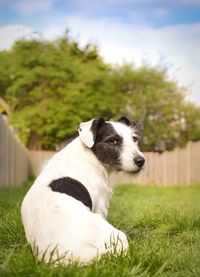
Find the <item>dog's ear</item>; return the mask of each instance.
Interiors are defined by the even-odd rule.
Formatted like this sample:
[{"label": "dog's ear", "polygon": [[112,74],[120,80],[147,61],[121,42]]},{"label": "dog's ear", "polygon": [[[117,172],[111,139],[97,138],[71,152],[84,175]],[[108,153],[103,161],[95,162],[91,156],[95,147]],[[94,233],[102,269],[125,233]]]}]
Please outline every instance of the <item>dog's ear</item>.
[{"label": "dog's ear", "polygon": [[116,121],[122,123],[128,126],[132,126],[131,122],[127,117],[123,116],[121,117]]},{"label": "dog's ear", "polygon": [[106,121],[102,118],[97,118],[90,120],[91,121],[81,123],[78,128],[79,135],[82,141],[88,148],[92,148],[95,142],[96,137],[98,128],[100,128],[105,122]]},{"label": "dog's ear", "polygon": [[138,125],[137,121],[131,120],[130,121],[127,117],[123,116],[121,117],[116,121],[119,122],[120,122],[124,124],[133,128],[138,127]]}]

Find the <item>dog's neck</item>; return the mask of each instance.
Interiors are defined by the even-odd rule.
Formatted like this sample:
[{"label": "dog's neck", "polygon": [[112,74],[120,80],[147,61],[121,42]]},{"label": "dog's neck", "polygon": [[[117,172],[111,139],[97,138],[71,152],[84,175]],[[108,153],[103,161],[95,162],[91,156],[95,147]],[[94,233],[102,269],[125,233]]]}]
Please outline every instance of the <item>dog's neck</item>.
[{"label": "dog's neck", "polygon": [[[110,183],[110,174],[111,172],[109,168],[108,168],[100,162],[91,149],[86,147],[82,142],[78,136],[77,138],[70,143],[67,147],[63,149],[60,153],[67,161],[69,169],[69,174],[67,171],[68,176],[76,179],[84,185],[88,191],[91,197],[92,201],[92,208],[93,212],[99,213],[105,217],[107,216],[108,208],[109,204],[109,200],[112,193],[112,187]],[[70,171],[71,164],[73,168],[77,168],[76,172],[71,170]]]}]

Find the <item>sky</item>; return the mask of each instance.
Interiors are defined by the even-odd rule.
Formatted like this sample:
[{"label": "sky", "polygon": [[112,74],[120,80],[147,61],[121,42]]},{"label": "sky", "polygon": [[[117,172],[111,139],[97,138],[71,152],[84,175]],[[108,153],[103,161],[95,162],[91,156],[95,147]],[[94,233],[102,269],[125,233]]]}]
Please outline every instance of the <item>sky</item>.
[{"label": "sky", "polygon": [[188,89],[187,99],[200,105],[200,0],[106,0],[0,0],[0,50],[10,49],[15,41],[20,38],[24,38],[39,37],[49,39],[54,39],[64,34],[67,28],[70,30],[70,35],[79,41],[81,45],[88,43],[96,43],[99,47],[100,53],[106,62],[115,64],[126,61],[132,63],[137,67],[146,64],[153,66],[164,67],[168,69],[169,78],[174,80],[181,86],[186,86]]}]

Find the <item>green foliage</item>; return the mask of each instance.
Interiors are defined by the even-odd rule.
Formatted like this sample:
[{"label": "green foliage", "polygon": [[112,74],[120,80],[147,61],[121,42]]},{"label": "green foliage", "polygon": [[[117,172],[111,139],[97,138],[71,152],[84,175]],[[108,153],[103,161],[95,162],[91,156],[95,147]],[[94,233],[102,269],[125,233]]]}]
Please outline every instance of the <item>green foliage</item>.
[{"label": "green foliage", "polygon": [[87,266],[79,266],[76,264],[72,264],[66,267],[60,266],[55,267],[51,264],[45,264],[36,260],[33,255],[29,245],[27,244],[21,220],[20,211],[21,202],[27,190],[29,189],[31,182],[19,188],[1,189],[0,194],[0,277],[53,276],[78,276],[93,277],[98,276],[105,277],[109,276],[113,277],[120,276],[128,277],[135,276],[166,276],[200,276],[199,244],[200,236],[200,208],[199,204],[200,186],[163,188],[134,186],[135,185],[125,185],[116,187],[111,203],[109,214],[109,222],[122,230],[128,235],[129,241],[129,249],[126,255],[107,255]]},{"label": "green foliage", "polygon": [[30,148],[55,149],[61,141],[73,136],[80,122],[88,120],[94,117],[101,116],[107,119],[114,118],[125,115],[135,119],[142,120],[144,124],[144,150],[160,151],[173,148],[178,145],[183,145],[189,140],[200,140],[200,127],[199,120],[200,108],[184,101],[183,89],[177,86],[175,82],[168,80],[166,72],[155,68],[142,67],[137,69],[128,64],[112,67],[106,64],[100,57],[96,46],[89,44],[82,48],[73,40],[66,37],[53,42],[34,40],[22,40],[17,42],[10,51],[0,52],[0,94],[9,105],[12,111],[10,122],[17,129],[22,140]]}]

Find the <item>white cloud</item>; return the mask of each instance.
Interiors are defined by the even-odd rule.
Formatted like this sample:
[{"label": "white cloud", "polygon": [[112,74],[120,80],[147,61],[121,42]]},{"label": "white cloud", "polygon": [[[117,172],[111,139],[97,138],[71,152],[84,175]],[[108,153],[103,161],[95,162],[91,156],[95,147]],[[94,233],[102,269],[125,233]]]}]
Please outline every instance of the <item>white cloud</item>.
[{"label": "white cloud", "polygon": [[[144,60],[153,66],[161,63],[167,65],[169,69],[169,75],[177,80],[179,84],[188,86],[192,89],[192,93],[189,99],[194,101],[200,105],[200,80],[199,76],[200,60],[199,52],[200,46],[200,24],[180,25],[157,28],[146,26],[131,25],[131,24],[114,21],[113,19],[89,19],[73,16],[56,20],[54,25],[45,26],[43,30],[39,30],[46,38],[51,39],[63,34],[68,26],[72,31],[72,35],[76,37],[83,45],[89,42],[93,42],[99,45],[101,54],[107,62],[117,63],[126,60],[134,63],[138,66],[142,65]],[[8,26],[0,29],[1,49],[9,48],[14,40],[23,36],[30,36],[31,29],[24,26]]]},{"label": "white cloud", "polygon": [[9,25],[0,28],[0,42],[1,40],[0,46],[0,50],[6,50],[12,47],[13,43],[17,40],[23,38],[25,38],[31,34],[32,32],[31,28],[25,26],[17,25]]},{"label": "white cloud", "polygon": [[12,7],[16,10],[20,12],[23,15],[27,16],[38,12],[42,12],[50,10],[53,4],[53,0],[17,0],[12,3]]},{"label": "white cloud", "polygon": [[74,16],[70,16],[57,23],[54,27],[45,28],[44,33],[47,38],[54,38],[58,32],[58,34],[62,34],[67,26],[71,29],[73,34],[77,36],[82,45],[91,41],[99,45],[102,56],[109,62],[113,63],[122,62],[123,60],[132,61],[139,67],[145,61],[154,66],[160,64],[167,65],[169,69],[169,74],[171,78],[173,77],[181,85],[187,86],[192,89],[192,93],[188,98],[200,104],[200,80],[199,76],[200,60],[199,52],[200,46],[200,24],[182,25],[171,26],[159,28],[155,28],[147,26],[143,26],[133,25],[109,19],[88,19]]}]

